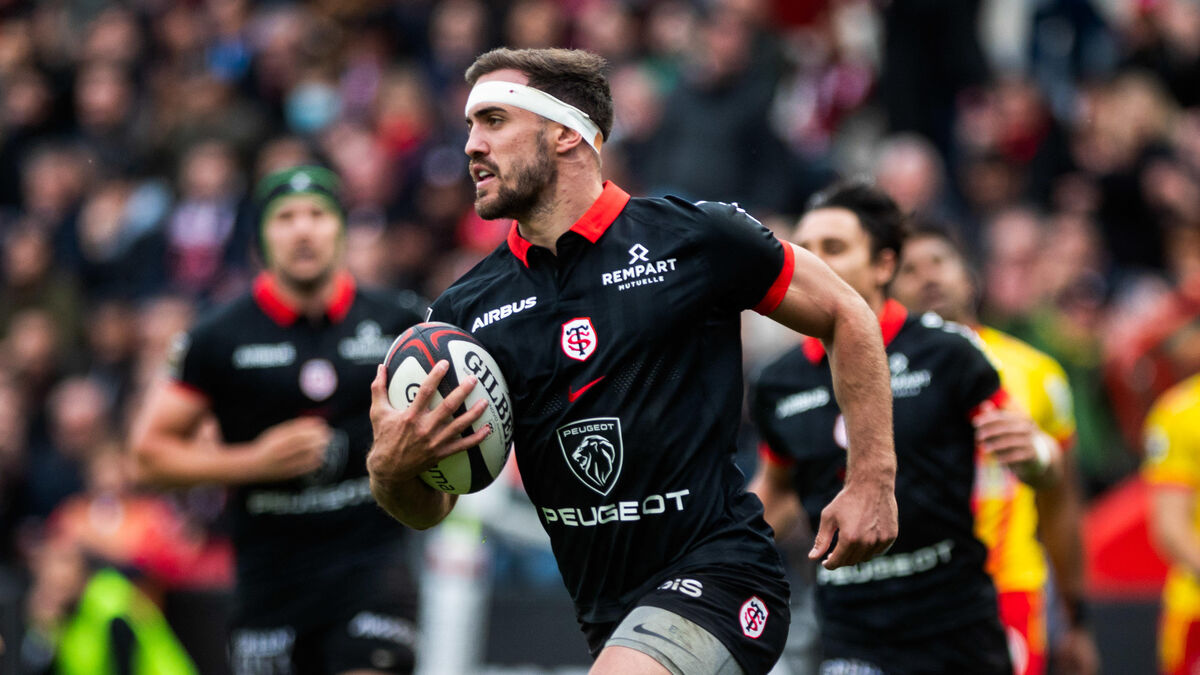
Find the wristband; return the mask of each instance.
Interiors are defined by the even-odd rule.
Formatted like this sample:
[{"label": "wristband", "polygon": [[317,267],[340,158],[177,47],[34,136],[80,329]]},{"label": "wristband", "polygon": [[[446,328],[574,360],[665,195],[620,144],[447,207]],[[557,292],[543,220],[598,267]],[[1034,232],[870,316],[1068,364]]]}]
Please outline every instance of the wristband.
[{"label": "wristband", "polygon": [[1057,451],[1056,443],[1043,433],[1037,431],[1034,435],[1033,446],[1036,454],[1035,461],[1037,469],[1039,474],[1047,470],[1051,464]]}]

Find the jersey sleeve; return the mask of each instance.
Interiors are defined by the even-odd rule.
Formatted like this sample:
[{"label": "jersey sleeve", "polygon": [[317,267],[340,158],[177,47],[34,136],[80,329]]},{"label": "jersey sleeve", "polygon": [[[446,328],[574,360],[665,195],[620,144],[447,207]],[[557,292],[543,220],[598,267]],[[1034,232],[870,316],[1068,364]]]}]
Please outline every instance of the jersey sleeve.
[{"label": "jersey sleeve", "polygon": [[954,390],[958,395],[957,400],[962,401],[969,417],[973,417],[980,405],[989,400],[1001,406],[1008,396],[1000,386],[1000,377],[995,367],[984,351],[977,336],[963,332],[963,340],[955,340],[956,352],[949,372],[957,375],[957,381]]},{"label": "jersey sleeve", "polygon": [[211,344],[202,338],[198,340],[198,333],[194,330],[178,334],[173,340],[168,352],[167,367],[168,377],[178,386],[193,393],[211,399],[216,387],[215,375],[220,369],[219,361]]},{"label": "jersey sleeve", "polygon": [[736,310],[751,309],[768,315],[777,308],[783,298],[793,273],[794,261],[791,247],[783,244],[763,225],[735,204],[701,202],[697,204],[707,216],[700,240],[703,256],[710,271],[711,287],[718,305]]},{"label": "jersey sleeve", "polygon": [[1189,433],[1190,425],[1195,423],[1187,412],[1196,413],[1196,408],[1179,410],[1161,401],[1153,407],[1146,420],[1143,436],[1145,455],[1141,470],[1143,478],[1150,484],[1200,488],[1200,444],[1195,433]]},{"label": "jersey sleeve", "polygon": [[423,320],[428,321],[448,323],[457,326],[461,326],[460,319],[455,311],[453,311],[453,305],[449,298],[447,293],[444,293],[430,304]]}]

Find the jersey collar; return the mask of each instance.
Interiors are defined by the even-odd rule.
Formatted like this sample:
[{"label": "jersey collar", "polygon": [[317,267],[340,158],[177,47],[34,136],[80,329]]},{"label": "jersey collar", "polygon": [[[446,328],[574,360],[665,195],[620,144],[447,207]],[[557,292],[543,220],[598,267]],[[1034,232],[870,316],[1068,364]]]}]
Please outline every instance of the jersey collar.
[{"label": "jersey collar", "polygon": [[[884,345],[888,346],[898,333],[906,320],[908,314],[906,308],[900,303],[893,299],[888,299],[885,303],[879,319]],[[818,364],[825,356],[825,349],[820,340],[812,337],[807,337],[802,346],[805,356],[814,364]]]},{"label": "jersey collar", "polygon": [[[631,198],[629,194],[610,181],[604,181],[602,194],[569,229],[595,244],[619,215]],[[518,223],[514,220],[511,225],[507,240],[509,250],[528,268],[528,250],[534,245],[521,236],[518,229]]]},{"label": "jersey collar", "polygon": [[[289,303],[280,291],[275,276],[263,271],[254,280],[252,291],[253,299],[266,315],[278,324],[285,327],[292,325],[300,316],[299,310]],[[333,289],[325,309],[327,317],[334,323],[341,322],[347,315],[355,297],[356,285],[353,277],[349,272],[342,270],[335,274],[333,281]]]}]

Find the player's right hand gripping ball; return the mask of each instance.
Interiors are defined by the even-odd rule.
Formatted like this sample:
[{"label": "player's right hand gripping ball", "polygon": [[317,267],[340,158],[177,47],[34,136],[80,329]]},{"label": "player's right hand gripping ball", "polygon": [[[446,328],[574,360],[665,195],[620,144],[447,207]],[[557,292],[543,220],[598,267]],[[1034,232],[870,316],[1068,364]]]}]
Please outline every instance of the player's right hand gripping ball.
[{"label": "player's right hand gripping ball", "polygon": [[425,322],[413,326],[396,338],[389,350],[386,360],[388,398],[393,407],[403,411],[411,404],[421,384],[435,365],[443,359],[451,365],[428,404],[432,410],[463,381],[473,375],[478,378],[477,384],[455,415],[460,415],[482,398],[490,403],[484,413],[464,433],[464,437],[490,423],[491,431],[479,445],[448,457],[420,475],[423,481],[436,489],[455,494],[473,493],[489,485],[502,470],[512,445],[513,413],[508,387],[494,359],[474,337],[454,325],[438,322]]}]

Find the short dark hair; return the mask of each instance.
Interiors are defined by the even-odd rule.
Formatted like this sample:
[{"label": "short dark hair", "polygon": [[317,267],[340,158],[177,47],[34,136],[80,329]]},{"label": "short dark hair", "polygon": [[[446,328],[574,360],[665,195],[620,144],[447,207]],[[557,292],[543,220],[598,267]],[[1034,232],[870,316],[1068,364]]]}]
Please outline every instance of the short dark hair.
[{"label": "short dark hair", "polygon": [[611,89],[605,74],[609,63],[602,57],[589,51],[557,48],[549,49],[519,49],[497,48],[479,56],[465,72],[465,80],[472,88],[483,75],[500,70],[515,69],[529,77],[529,86],[540,90],[576,107],[588,115],[598,126],[606,141],[612,130],[614,116]]},{"label": "short dark hair", "polygon": [[928,214],[916,213],[909,218],[906,240],[910,242],[921,238],[934,239],[945,243],[959,259],[971,284],[975,298],[971,310],[978,312],[980,300],[980,291],[984,286],[978,266],[958,226],[951,222]]},{"label": "short dark hair", "polygon": [[928,214],[918,212],[909,217],[906,232],[906,239],[911,240],[919,238],[932,238],[940,240],[950,247],[969,269],[974,265],[973,257],[964,240],[960,231],[953,223]]},{"label": "short dark hair", "polygon": [[883,251],[891,249],[898,260],[907,232],[906,218],[892,198],[883,190],[867,179],[850,179],[837,182],[812,196],[806,206],[806,212],[827,208],[841,208],[852,211],[870,240],[872,260],[876,260]]}]

